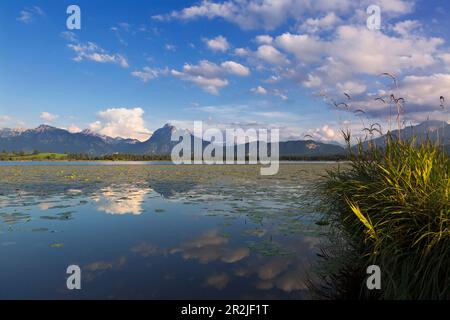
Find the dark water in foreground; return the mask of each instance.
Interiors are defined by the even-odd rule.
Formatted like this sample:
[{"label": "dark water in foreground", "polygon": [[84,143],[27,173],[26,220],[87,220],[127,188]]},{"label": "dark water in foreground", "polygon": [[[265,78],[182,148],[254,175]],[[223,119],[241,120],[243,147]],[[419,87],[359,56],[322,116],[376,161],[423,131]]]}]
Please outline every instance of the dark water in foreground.
[{"label": "dark water in foreground", "polygon": [[[165,165],[151,166],[142,164],[97,166],[79,165],[56,165],[22,166],[4,165],[0,167],[0,299],[30,298],[51,299],[96,298],[133,299],[300,299],[309,297],[306,285],[307,273],[312,271],[320,241],[327,227],[315,225],[321,215],[313,209],[316,199],[308,191],[313,183],[334,164],[283,164],[278,175],[270,177],[261,177],[257,166],[181,166]],[[66,268],[73,264],[80,265],[82,272],[82,290],[69,291],[66,286]]]}]

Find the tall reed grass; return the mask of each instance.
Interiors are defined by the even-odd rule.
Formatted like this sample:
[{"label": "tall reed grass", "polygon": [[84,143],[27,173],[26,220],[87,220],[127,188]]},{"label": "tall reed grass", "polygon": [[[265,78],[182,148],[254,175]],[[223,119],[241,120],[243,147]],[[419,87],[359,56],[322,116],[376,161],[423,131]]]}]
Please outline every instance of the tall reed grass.
[{"label": "tall reed grass", "polygon": [[[376,299],[450,299],[450,165],[449,154],[442,142],[428,139],[402,138],[400,133],[405,100],[391,94],[389,98],[383,97],[375,98],[391,108],[393,103],[397,110],[398,135],[392,134],[390,126],[383,145],[376,147],[372,140],[364,142],[360,139],[356,146],[351,146],[351,132],[347,130],[342,133],[347,143],[351,159],[349,167],[340,170],[329,172],[323,183],[317,187],[324,206],[324,212],[331,224],[330,241],[328,246],[322,249],[321,256],[325,259],[319,274],[321,280],[319,285],[313,285],[319,295],[326,298],[357,299],[365,298]],[[366,285],[366,268],[371,265],[378,265],[382,271],[381,290],[369,290]],[[382,135],[381,126],[377,123],[366,129],[372,136],[375,131]],[[395,75],[384,73],[393,79],[397,92],[398,87]],[[441,107],[445,115],[444,97],[440,96]],[[389,125],[391,121],[389,112]]]},{"label": "tall reed grass", "polygon": [[[428,141],[418,144],[413,141],[404,141],[387,135],[384,148],[369,147],[366,151],[360,142],[358,150],[352,152],[350,168],[329,173],[327,178],[319,189],[323,199],[327,206],[326,214],[332,223],[334,249],[325,250],[323,256],[327,260],[328,270],[321,275],[323,280],[321,292],[329,298],[430,299],[450,299],[450,163],[448,154],[435,143]],[[365,284],[367,266],[374,264],[380,266],[382,273],[382,290],[369,291]],[[350,133],[346,139],[350,142]]]}]

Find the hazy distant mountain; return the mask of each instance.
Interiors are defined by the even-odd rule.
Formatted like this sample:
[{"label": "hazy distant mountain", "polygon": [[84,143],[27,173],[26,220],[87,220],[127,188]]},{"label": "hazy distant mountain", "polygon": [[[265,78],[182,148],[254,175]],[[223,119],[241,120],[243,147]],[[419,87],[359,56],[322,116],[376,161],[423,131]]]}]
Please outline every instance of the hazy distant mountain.
[{"label": "hazy distant mountain", "polygon": [[178,142],[172,142],[171,139],[172,133],[176,133],[177,129],[176,127],[170,124],[166,124],[161,128],[155,131],[152,135],[147,141],[143,142],[136,146],[135,153],[160,155],[163,154],[170,154],[172,149]]},{"label": "hazy distant mountain", "polygon": [[11,151],[18,151],[31,152],[35,150],[42,152],[71,153],[81,153],[93,155],[100,155],[118,153],[141,154],[161,155],[170,154],[172,149],[178,142],[171,142],[172,133],[178,129],[168,123],[162,128],[158,129],[154,133],[147,141],[141,142],[134,139],[114,138],[99,134],[90,130],[86,130],[76,133],[72,133],[66,130],[46,125],[42,125],[34,129],[25,130],[5,129],[0,129],[0,150]]},{"label": "hazy distant mountain", "polygon": [[86,129],[79,133],[75,133],[78,135],[86,138],[86,141],[91,141],[95,139],[98,143],[100,139],[105,145],[104,150],[111,150],[107,152],[101,151],[103,152],[95,152],[97,151],[89,152],[85,152],[92,154],[118,153],[134,153],[136,145],[140,144],[140,141],[135,139],[127,139],[119,137],[114,138],[96,133],[92,130]]},{"label": "hazy distant mountain", "polygon": [[[447,122],[443,121],[429,120],[415,126],[409,126],[400,130],[400,135],[401,139],[406,140],[410,140],[413,136],[419,144],[420,143],[428,139],[434,142],[438,141],[446,146],[450,146],[450,126]],[[383,146],[385,143],[385,137],[383,136],[373,140],[376,146]],[[399,137],[399,130],[397,129],[391,132],[393,137]],[[367,142],[365,145],[367,146]]]},{"label": "hazy distant mountain", "polygon": [[[93,155],[100,155],[116,153],[144,154],[155,155],[167,155],[178,142],[176,141],[171,141],[172,134],[178,130],[175,126],[168,124],[155,131],[151,137],[146,141],[142,142],[132,139],[114,138],[98,134],[88,129],[78,133],[71,133],[66,130],[53,127],[46,125],[42,125],[35,129],[24,130],[6,129],[0,130],[0,150],[13,151],[20,151],[31,152],[35,150],[42,152],[71,153],[83,153]],[[333,144],[326,144],[309,140],[307,141],[289,141],[280,143],[280,155],[287,156],[322,156],[343,154],[345,150],[341,147]],[[191,135],[191,143],[196,142],[202,143],[204,149],[209,143]],[[181,130],[181,134],[189,134],[187,131]]]},{"label": "hazy distant mountain", "polygon": [[0,138],[6,138],[15,136],[19,135],[24,131],[26,130],[22,129],[15,129],[3,128],[5,129],[0,129]]},{"label": "hazy distant mountain", "polygon": [[[42,152],[71,153],[81,153],[93,155],[101,155],[119,153],[156,155],[168,155],[178,142],[170,140],[173,133],[179,130],[175,126],[168,124],[156,131],[147,141],[142,142],[134,139],[113,138],[87,130],[76,133],[71,133],[66,130],[45,125],[40,126],[34,129],[25,130],[19,129],[0,129],[0,150],[31,152],[35,150]],[[342,155],[346,152],[342,146],[331,143],[324,143],[311,140],[281,141],[279,146],[280,156],[311,157]],[[402,129],[399,133],[404,140],[416,136],[419,142],[427,138],[437,142],[438,136],[440,141],[444,141],[446,146],[450,146],[450,125],[441,121],[427,121],[419,125]],[[203,144],[203,148],[210,143],[190,135],[192,142],[197,141]],[[373,140],[381,147],[384,143],[384,136]],[[394,130],[391,135],[398,136],[398,130]],[[249,148],[254,143],[245,145],[247,153]],[[183,130],[179,133],[185,134],[189,132]]]},{"label": "hazy distant mountain", "polygon": [[321,156],[340,155],[345,153],[345,149],[339,145],[317,142],[310,140],[303,141],[302,139],[297,141],[289,141],[280,143],[280,155],[287,156]]},{"label": "hazy distant mountain", "polygon": [[[346,153],[345,149],[341,146],[333,144],[329,144],[318,142],[311,140],[295,140],[290,141],[283,141],[279,142],[279,157],[302,157],[306,158],[311,157],[322,157],[343,155]],[[245,154],[248,155],[250,150],[258,150],[259,144],[258,142],[253,142],[245,144]],[[269,143],[266,149],[266,151],[269,156],[272,154],[271,149],[271,143]],[[235,154],[237,154],[237,146],[235,146],[234,149]],[[225,150],[233,151],[233,148],[229,148]],[[262,153],[261,156],[265,156]]]},{"label": "hazy distant mountain", "polygon": [[[280,142],[280,155],[285,156],[319,156],[340,155],[345,153],[344,148],[333,144],[328,144],[311,141],[288,141],[286,142]],[[150,139],[140,144],[136,150],[137,153],[148,154],[170,154],[173,147],[179,142],[175,141],[171,141],[171,135],[179,129],[167,123],[163,128],[156,130]],[[199,138],[190,135],[191,139],[191,143],[197,142],[198,143],[202,143],[204,149],[211,142],[203,141]],[[246,153],[248,153],[249,148],[249,144],[246,144]],[[190,134],[187,132],[182,130],[181,134]],[[236,146],[235,148],[234,147],[236,153]]]},{"label": "hazy distant mountain", "polygon": [[88,131],[84,131],[77,133],[71,133],[66,130],[53,127],[46,125],[42,125],[34,129],[31,129],[18,132],[10,129],[3,129],[0,134],[0,150],[13,151],[20,151],[31,152],[35,150],[42,152],[71,153],[102,154],[107,154],[121,151],[125,152],[129,149],[128,147],[137,143],[133,140],[121,139],[115,139],[98,135]]}]

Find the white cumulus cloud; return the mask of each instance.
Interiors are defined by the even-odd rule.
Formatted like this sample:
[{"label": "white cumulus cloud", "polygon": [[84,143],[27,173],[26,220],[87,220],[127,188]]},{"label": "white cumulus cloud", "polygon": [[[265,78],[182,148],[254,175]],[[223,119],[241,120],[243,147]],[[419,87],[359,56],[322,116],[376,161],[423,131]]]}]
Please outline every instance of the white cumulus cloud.
[{"label": "white cumulus cloud", "polygon": [[150,68],[151,67],[146,66],[141,70],[136,70],[131,73],[133,76],[138,78],[143,82],[145,83],[158,77],[160,73],[160,71],[159,70]]},{"label": "white cumulus cloud", "polygon": [[92,61],[100,63],[110,63],[119,65],[124,68],[128,68],[129,66],[128,60],[123,55],[115,53],[111,54],[96,44],[92,42],[85,43],[71,43],[67,45],[75,54],[73,60],[78,62],[85,61]]},{"label": "white cumulus cloud", "polygon": [[241,77],[250,75],[250,70],[245,66],[233,61],[225,61],[219,65],[207,60],[202,60],[197,65],[185,64],[181,71],[175,70],[171,70],[172,75],[181,79],[195,84],[207,92],[215,95],[219,94],[220,89],[227,86],[229,83],[225,77],[228,75],[241,76]]},{"label": "white cumulus cloud", "polygon": [[259,47],[258,48],[256,52],[256,56],[264,61],[274,65],[283,65],[287,63],[288,62],[285,56],[278,50],[272,46],[270,45],[263,45]]},{"label": "white cumulus cloud", "polygon": [[42,112],[40,115],[40,119],[46,122],[52,122],[58,118],[60,116],[53,114],[52,114],[48,112]]},{"label": "white cumulus cloud", "polygon": [[130,138],[145,141],[150,137],[151,131],[146,128],[144,118],[143,120],[144,110],[141,108],[111,108],[98,113],[99,120],[92,123],[91,122],[90,129],[101,134],[112,137]]},{"label": "white cumulus cloud", "polygon": [[353,1],[349,0],[275,0],[250,0],[246,1],[238,0],[231,0],[220,2],[220,3],[207,0],[203,0],[201,3],[185,8],[180,11],[174,11],[168,14],[157,15],[153,17],[156,20],[161,21],[174,19],[185,20],[193,20],[201,18],[205,18],[209,19],[220,18],[238,25],[244,29],[255,29],[259,28],[268,30],[272,30],[284,23],[289,19],[300,20],[306,13],[311,12],[317,13],[335,10],[340,11],[348,10]]},{"label": "white cumulus cloud", "polygon": [[321,78],[317,76],[312,74],[308,74],[308,76],[307,80],[303,81],[303,85],[308,88],[312,88],[319,87],[322,83],[322,82]]},{"label": "white cumulus cloud", "polygon": [[345,81],[347,82],[337,84],[337,89],[342,93],[346,93],[352,95],[356,95],[364,93],[366,91],[367,87],[365,84],[356,82],[354,81]]},{"label": "white cumulus cloud", "polygon": [[212,39],[204,39],[204,41],[209,49],[213,51],[216,51],[225,52],[230,48],[230,44],[229,43],[225,37],[221,35],[218,36]]},{"label": "white cumulus cloud", "polygon": [[255,39],[257,43],[262,44],[271,44],[273,41],[273,37],[269,35],[260,35],[255,38]]},{"label": "white cumulus cloud", "polygon": [[419,21],[415,20],[404,20],[406,21],[401,21],[395,24],[393,28],[394,31],[403,36],[407,36],[416,29],[420,27],[421,25]]},{"label": "white cumulus cloud", "polygon": [[265,87],[259,86],[255,88],[250,89],[252,90],[250,91],[255,94],[264,95],[268,94],[267,93],[267,89],[263,88]]},{"label": "white cumulus cloud", "polygon": [[238,56],[243,57],[247,56],[251,53],[250,52],[248,49],[244,48],[237,48],[234,50],[234,54]]},{"label": "white cumulus cloud", "polygon": [[225,71],[231,74],[239,76],[246,76],[250,75],[250,71],[249,68],[243,65],[233,61],[226,61],[222,63],[221,66]]},{"label": "white cumulus cloud", "polygon": [[329,13],[322,17],[316,18],[309,18],[300,26],[300,30],[305,31],[309,33],[314,33],[323,31],[331,29],[333,27],[340,22],[340,18],[333,12],[329,12]]},{"label": "white cumulus cloud", "polygon": [[450,74],[439,73],[426,76],[414,76],[416,75],[407,76],[400,82],[400,90],[410,103],[412,103],[423,106],[429,110],[433,107],[437,109],[440,103],[439,99],[442,95],[450,101]]},{"label": "white cumulus cloud", "polygon": [[66,129],[70,132],[73,133],[77,133],[82,131],[83,130],[79,127],[73,124],[72,124]]}]

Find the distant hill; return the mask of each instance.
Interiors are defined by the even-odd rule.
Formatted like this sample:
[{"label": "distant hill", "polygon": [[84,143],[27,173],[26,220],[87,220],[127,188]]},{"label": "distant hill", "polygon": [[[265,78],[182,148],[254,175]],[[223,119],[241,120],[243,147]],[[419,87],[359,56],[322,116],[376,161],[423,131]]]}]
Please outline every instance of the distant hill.
[{"label": "distant hill", "polygon": [[[178,130],[175,126],[168,124],[155,131],[149,139],[143,142],[132,139],[114,138],[98,134],[89,130],[76,133],[72,133],[66,130],[46,125],[42,125],[34,129],[23,130],[15,129],[0,129],[0,151],[31,152],[35,151],[51,153],[77,153],[97,156],[117,153],[126,154],[149,155],[168,155],[178,142],[171,141],[172,134]],[[334,143],[326,143],[309,140],[280,141],[279,148],[281,157],[323,157],[341,155],[345,155],[345,148]],[[399,133],[403,139],[410,139],[414,134],[420,142],[427,138],[436,141],[438,137],[449,149],[450,143],[450,125],[440,121],[427,121],[419,125],[402,129]],[[384,145],[385,137],[380,137],[374,140],[378,146]],[[247,152],[256,142],[246,145]],[[394,130],[391,135],[398,136],[398,130]],[[191,143],[195,140],[201,140],[191,135]],[[203,147],[207,146],[210,142],[202,141]],[[180,130],[182,134],[190,133]]]},{"label": "distant hill", "polygon": [[[131,139],[114,138],[98,134],[89,130],[85,130],[78,133],[71,133],[66,130],[46,125],[42,125],[34,129],[25,130],[5,129],[0,129],[0,150],[31,152],[35,150],[42,152],[67,153],[80,153],[92,155],[101,155],[117,153],[154,155],[167,155],[178,142],[176,141],[171,141],[172,134],[178,130],[175,126],[168,124],[155,131],[148,140],[143,142]],[[344,149],[338,145],[332,144],[327,144],[319,142],[298,140],[299,141],[289,141],[280,143],[280,155],[285,156],[326,156],[331,155],[344,154]],[[190,135],[192,142],[200,139]],[[202,140],[203,148],[210,143]],[[184,134],[187,132],[183,131],[180,133]]]},{"label": "distant hill", "polygon": [[[398,129],[390,131],[393,138],[398,138],[399,136],[404,140],[411,140],[413,136],[417,143],[421,143],[428,140],[442,144],[446,147],[447,151],[450,146],[450,126],[447,122],[443,121],[429,120],[415,126],[409,126],[404,128],[400,130],[400,134]],[[385,136],[372,139],[376,146],[385,146]],[[367,147],[368,143],[366,141],[365,146]]]},{"label": "distant hill", "polygon": [[98,135],[92,132],[86,130],[78,133],[71,133],[66,130],[53,127],[46,125],[42,125],[36,128],[22,131],[14,131],[10,129],[4,129],[0,130],[0,150],[32,152],[34,150],[38,150],[41,152],[66,153],[106,154],[116,152],[128,152],[136,144],[135,140],[124,139],[118,138],[114,139],[109,137]]},{"label": "distant hill", "polygon": [[325,156],[338,155],[345,154],[345,149],[341,146],[335,144],[331,144],[319,142],[316,142],[312,140],[298,140],[296,141],[289,141],[280,143],[280,155],[287,156]]}]

